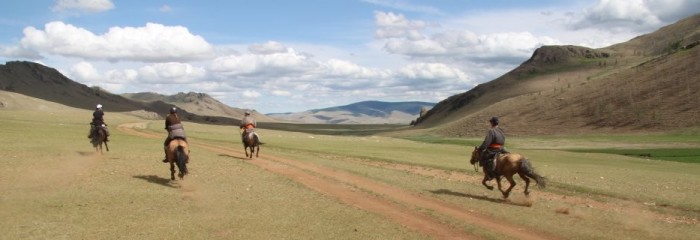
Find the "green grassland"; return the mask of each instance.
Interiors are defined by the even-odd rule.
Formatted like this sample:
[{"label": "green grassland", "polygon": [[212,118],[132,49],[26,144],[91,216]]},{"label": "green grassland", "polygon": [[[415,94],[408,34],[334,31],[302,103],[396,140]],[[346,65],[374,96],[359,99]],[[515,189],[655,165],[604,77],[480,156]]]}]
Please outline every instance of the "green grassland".
[{"label": "green grassland", "polygon": [[[0,231],[6,239],[302,239],[426,239],[430,238],[375,214],[340,202],[286,177],[275,174],[248,163],[242,156],[230,156],[194,146],[191,150],[191,174],[183,181],[170,182],[167,165],[161,163],[163,138],[146,138],[124,134],[115,127],[124,123],[145,123],[143,131],[165,136],[162,121],[151,121],[120,113],[107,113],[106,118],[112,133],[109,153],[97,156],[86,138],[90,111],[63,108],[56,112],[0,110],[0,157],[2,161],[0,179]],[[258,129],[264,143],[260,156],[273,155],[354,174],[494,217],[510,223],[572,239],[690,239],[699,235],[700,203],[700,164],[660,158],[662,161],[623,155],[631,150],[650,151],[653,157],[670,149],[695,154],[700,146],[700,133],[627,136],[549,136],[513,137],[508,139],[509,150],[527,156],[540,174],[548,179],[547,189],[532,188],[532,197],[522,196],[522,183],[513,191],[511,204],[501,201],[499,192],[489,191],[477,182],[461,180],[458,176],[477,178],[481,175],[468,164],[470,151],[481,142],[482,138],[444,138],[437,136],[417,136],[398,138],[368,135],[366,129],[380,130],[396,126],[373,126],[277,125],[275,129]],[[234,126],[206,125],[184,122],[190,141],[242,149],[238,128]],[[509,238],[426,209],[415,209],[435,217],[448,225],[492,239]],[[382,167],[387,164],[409,167],[405,168]],[[534,202],[530,207],[523,206],[522,202]],[[421,174],[425,170],[442,174]]]}]

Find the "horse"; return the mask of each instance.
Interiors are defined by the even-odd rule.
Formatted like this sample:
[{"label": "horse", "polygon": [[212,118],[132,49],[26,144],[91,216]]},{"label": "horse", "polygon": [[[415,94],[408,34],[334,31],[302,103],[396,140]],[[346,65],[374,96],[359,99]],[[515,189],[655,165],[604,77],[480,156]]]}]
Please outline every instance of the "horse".
[{"label": "horse", "polygon": [[[526,183],[524,193],[527,197],[530,193],[529,190],[530,178],[536,181],[536,184],[543,189],[545,186],[545,178],[535,172],[529,160],[520,154],[510,153],[499,153],[496,158],[496,179],[498,187],[505,199],[507,199],[511,191],[515,186],[516,184],[512,176],[517,173]],[[476,146],[472,153],[470,163],[476,166],[479,161],[481,153]],[[501,176],[505,176],[508,181],[509,181],[510,185],[508,189],[504,191],[501,184]],[[486,184],[489,179],[484,168],[484,176],[482,183],[488,190],[493,190],[493,186]]]},{"label": "horse", "polygon": [[186,174],[188,174],[187,164],[189,160],[189,148],[188,144],[185,139],[178,137],[173,138],[168,145],[166,154],[166,158],[170,165],[171,176],[171,180],[175,180],[175,165],[177,165],[179,171],[178,176],[182,180]]},{"label": "horse", "polygon": [[102,145],[103,143],[107,151],[109,151],[109,148],[107,144],[107,134],[106,130],[102,127],[97,127],[97,128],[92,135],[91,142],[97,153],[98,151],[101,155],[103,153],[102,149]]},{"label": "horse", "polygon": [[[255,157],[257,158],[259,153],[260,145],[259,137],[257,133],[252,131],[251,132],[247,132],[244,130],[243,140],[242,138],[245,153],[247,157],[251,158],[253,157],[253,153],[255,153]],[[250,154],[248,153],[248,149],[250,149]]]}]

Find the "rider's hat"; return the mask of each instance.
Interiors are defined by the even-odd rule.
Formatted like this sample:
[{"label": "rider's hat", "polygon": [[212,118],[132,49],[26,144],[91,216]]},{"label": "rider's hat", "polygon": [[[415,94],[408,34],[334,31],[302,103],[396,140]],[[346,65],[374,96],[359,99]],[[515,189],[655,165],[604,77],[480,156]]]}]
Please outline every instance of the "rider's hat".
[{"label": "rider's hat", "polygon": [[249,115],[252,113],[249,111],[245,111],[245,115]]},{"label": "rider's hat", "polygon": [[169,111],[171,113],[176,113],[177,112],[177,108],[175,107],[171,107]]},{"label": "rider's hat", "polygon": [[96,107],[98,109],[102,108],[102,105],[101,104],[97,104]]},{"label": "rider's hat", "polygon": [[498,117],[495,116],[493,117],[488,121],[492,124],[497,125],[499,124],[499,120]]}]

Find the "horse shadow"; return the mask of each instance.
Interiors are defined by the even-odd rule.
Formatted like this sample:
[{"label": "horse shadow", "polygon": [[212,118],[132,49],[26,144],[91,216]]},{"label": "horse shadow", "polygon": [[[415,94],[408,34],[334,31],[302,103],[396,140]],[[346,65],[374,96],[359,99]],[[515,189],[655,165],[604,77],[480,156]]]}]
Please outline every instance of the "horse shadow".
[{"label": "horse shadow", "polygon": [[238,156],[234,156],[226,154],[220,154],[217,156],[232,158],[240,160],[251,160],[248,158],[246,158]]},{"label": "horse shadow", "polygon": [[171,180],[168,178],[163,178],[156,175],[137,175],[132,177],[136,178],[148,181],[148,182],[153,183],[164,186],[174,188],[176,188],[177,187],[170,184]]},{"label": "horse shadow", "polygon": [[514,202],[507,199],[493,198],[488,197],[484,196],[480,196],[466,193],[456,192],[446,189],[440,189],[436,190],[430,190],[428,191],[434,194],[439,194],[450,195],[460,197],[467,197],[479,200],[502,204],[507,204],[516,206],[529,207],[531,206],[531,204],[524,202]]}]

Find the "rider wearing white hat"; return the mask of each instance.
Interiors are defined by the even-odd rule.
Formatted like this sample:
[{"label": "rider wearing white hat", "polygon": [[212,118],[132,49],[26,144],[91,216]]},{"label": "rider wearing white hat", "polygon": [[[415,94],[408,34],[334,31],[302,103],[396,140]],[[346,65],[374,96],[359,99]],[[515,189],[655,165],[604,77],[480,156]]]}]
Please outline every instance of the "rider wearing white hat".
[{"label": "rider wearing white hat", "polygon": [[[90,135],[87,137],[91,139],[94,133],[98,128],[98,127],[102,127],[105,131],[107,135],[107,137],[109,136],[109,132],[106,124],[104,120],[104,113],[102,109],[103,106],[101,104],[97,104],[96,107],[95,111],[93,113],[93,118],[91,122],[91,126]],[[104,140],[108,142],[108,139]]]}]

